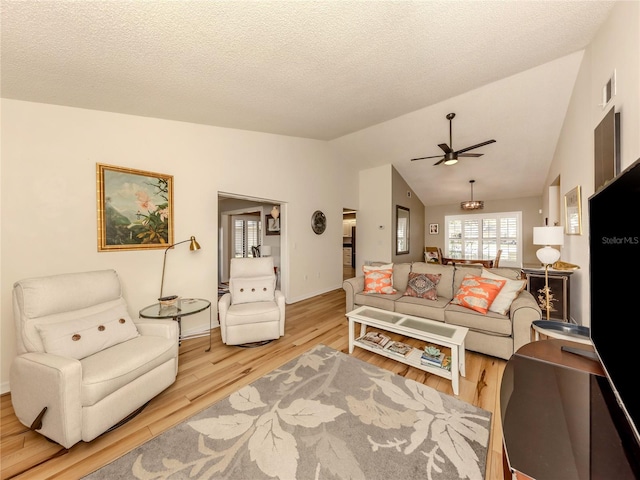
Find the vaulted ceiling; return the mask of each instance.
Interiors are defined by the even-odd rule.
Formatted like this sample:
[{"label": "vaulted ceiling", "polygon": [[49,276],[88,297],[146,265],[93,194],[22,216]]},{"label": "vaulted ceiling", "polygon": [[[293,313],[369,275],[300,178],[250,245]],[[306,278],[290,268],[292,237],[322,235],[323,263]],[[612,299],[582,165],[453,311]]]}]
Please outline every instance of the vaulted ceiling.
[{"label": "vaulted ceiling", "polygon": [[[615,2],[595,1],[227,1],[2,1],[1,97],[326,140],[345,161],[362,168],[392,163],[427,206],[467,200],[470,178],[476,179],[475,196],[485,199],[541,195],[544,178],[552,156],[584,49],[606,19]],[[445,117],[450,111],[457,114],[453,124],[454,149],[496,138],[496,143],[476,150],[484,157],[461,160],[457,165],[432,167],[433,161],[410,162],[410,158],[440,154],[439,143],[449,143],[449,126]]]}]

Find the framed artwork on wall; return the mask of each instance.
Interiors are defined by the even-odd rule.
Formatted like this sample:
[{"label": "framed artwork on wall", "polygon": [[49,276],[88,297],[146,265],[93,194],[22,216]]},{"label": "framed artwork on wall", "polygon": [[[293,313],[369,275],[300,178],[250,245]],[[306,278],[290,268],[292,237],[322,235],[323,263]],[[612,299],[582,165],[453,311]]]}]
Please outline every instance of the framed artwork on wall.
[{"label": "framed artwork on wall", "polygon": [[164,249],[173,244],[173,176],[102,164],[96,164],[97,186],[97,199],[98,251],[110,251],[152,249]]},{"label": "framed artwork on wall", "polygon": [[280,217],[275,218],[270,214],[265,214],[265,221],[266,225],[265,232],[266,235],[280,235]]},{"label": "framed artwork on wall", "polygon": [[567,193],[564,198],[565,202],[565,234],[570,235],[582,235],[581,212],[581,191],[580,186],[577,186]]},{"label": "framed artwork on wall", "polygon": [[429,223],[429,234],[438,234],[439,232],[439,224],[435,223],[431,223],[430,225]]}]

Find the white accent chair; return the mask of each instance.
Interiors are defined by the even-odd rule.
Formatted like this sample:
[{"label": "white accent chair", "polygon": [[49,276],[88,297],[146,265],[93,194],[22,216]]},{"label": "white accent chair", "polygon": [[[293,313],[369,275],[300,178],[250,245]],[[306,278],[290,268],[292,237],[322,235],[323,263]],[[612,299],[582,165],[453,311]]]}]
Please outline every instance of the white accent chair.
[{"label": "white accent chair", "polygon": [[269,257],[257,258],[232,258],[230,265],[229,292],[224,294],[219,300],[218,309],[222,340],[226,345],[240,345],[276,339],[284,335],[285,315],[285,298],[281,291],[276,290],[276,276],[274,270],[273,259]]},{"label": "white accent chair", "polygon": [[112,269],[20,280],[13,285],[13,305],[18,355],[12,363],[10,373],[11,400],[18,419],[25,425],[67,448],[81,441],[91,441],[133,413],[175,381],[178,365],[178,323],[171,320],[130,319],[117,273]]}]

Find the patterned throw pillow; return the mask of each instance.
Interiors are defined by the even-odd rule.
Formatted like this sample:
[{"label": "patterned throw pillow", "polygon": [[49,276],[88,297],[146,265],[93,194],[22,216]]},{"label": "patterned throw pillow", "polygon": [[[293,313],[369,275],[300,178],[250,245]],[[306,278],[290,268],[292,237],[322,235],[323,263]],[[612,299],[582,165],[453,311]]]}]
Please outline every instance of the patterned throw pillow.
[{"label": "patterned throw pillow", "polygon": [[396,291],[393,287],[393,264],[386,264],[388,265],[374,266],[363,266],[363,270],[365,277],[364,293],[395,294]]},{"label": "patterned throw pillow", "polygon": [[424,274],[412,272],[409,274],[409,278],[406,290],[403,295],[408,296],[422,298],[430,300],[437,300],[437,292],[436,287],[441,278],[441,274]]},{"label": "patterned throw pillow", "polygon": [[490,306],[506,282],[506,280],[500,280],[490,279],[472,275],[465,275],[459,289],[451,303],[463,306],[479,312],[483,314],[486,314]]}]

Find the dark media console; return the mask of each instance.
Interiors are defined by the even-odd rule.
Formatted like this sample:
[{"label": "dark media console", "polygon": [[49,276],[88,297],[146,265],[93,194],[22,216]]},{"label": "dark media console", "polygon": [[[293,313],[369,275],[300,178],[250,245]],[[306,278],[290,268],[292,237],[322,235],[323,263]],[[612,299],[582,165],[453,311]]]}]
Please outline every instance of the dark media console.
[{"label": "dark media console", "polygon": [[505,460],[505,479],[532,479],[595,480],[604,479],[628,480],[640,478],[639,469],[640,451],[622,411],[618,405],[599,361],[567,351],[564,347],[582,352],[592,350],[589,346],[556,339],[529,343],[517,351],[507,363],[501,384],[500,401]]}]

